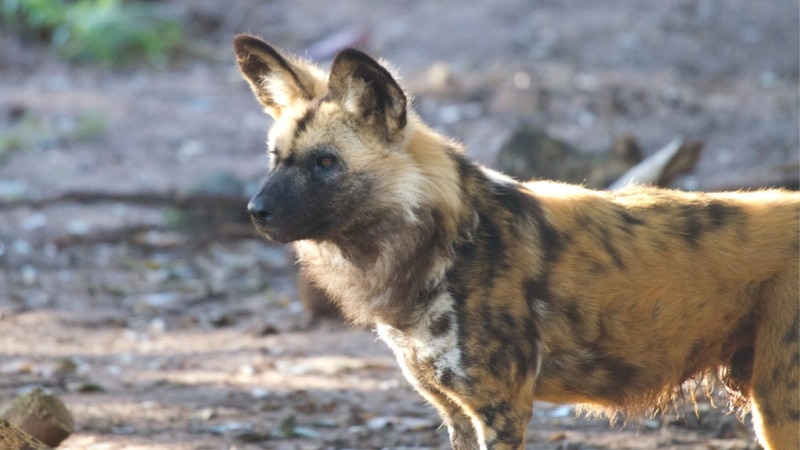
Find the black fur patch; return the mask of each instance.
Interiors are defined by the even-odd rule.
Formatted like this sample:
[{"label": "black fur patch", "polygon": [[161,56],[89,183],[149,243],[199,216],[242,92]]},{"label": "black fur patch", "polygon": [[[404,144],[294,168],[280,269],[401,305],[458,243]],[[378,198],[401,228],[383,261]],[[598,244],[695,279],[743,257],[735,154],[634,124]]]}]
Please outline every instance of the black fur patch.
[{"label": "black fur patch", "polygon": [[644,225],[646,222],[643,220],[634,216],[627,211],[621,209],[617,211],[617,212],[620,217],[625,224],[632,225]]},{"label": "black fur patch", "polygon": [[446,387],[452,387],[455,376],[454,372],[449,368],[445,368],[438,379],[439,383]]},{"label": "black fur patch", "polygon": [[703,225],[698,215],[697,207],[692,205],[687,205],[682,207],[680,215],[683,219],[683,223],[681,227],[681,234],[687,242],[693,247],[697,247],[704,231],[703,229]]},{"label": "black fur patch", "polygon": [[[258,83],[263,76],[272,72],[274,68],[266,60],[259,56],[256,52],[261,52],[265,54],[283,70],[289,74],[297,86],[300,87],[303,95],[308,99],[308,94],[297,75],[283,56],[276,50],[265,42],[253,36],[245,35],[237,35],[234,40],[234,46],[239,62],[242,73],[254,83]],[[258,97],[267,103],[273,103],[273,99],[265,96],[267,94],[264,91],[255,93]]]},{"label": "black fur patch", "polygon": [[795,319],[790,328],[783,337],[783,342],[787,344],[796,344],[800,338],[800,323]]},{"label": "black fur patch", "polygon": [[608,372],[613,385],[618,387],[619,390],[624,391],[629,389],[629,385],[632,384],[640,372],[639,368],[626,362],[623,360],[616,358],[605,358],[603,362],[605,370]]},{"label": "black fur patch", "polygon": [[618,269],[623,270],[626,268],[625,264],[622,258],[617,249],[612,242],[611,232],[605,226],[600,226],[599,229],[602,244],[606,252],[612,260],[614,264]]},{"label": "black fur patch", "polygon": [[[365,116],[388,117],[395,123],[398,129],[404,128],[407,122],[406,103],[405,95],[390,73],[382,66],[369,56],[358,50],[349,48],[340,52],[336,57],[331,68],[331,81],[348,76],[362,81],[364,85],[364,91],[360,100],[360,106]],[[335,91],[339,86],[331,84],[331,89]],[[335,95],[341,97],[344,93],[338,91]],[[338,70],[342,67],[346,67],[342,70]]]},{"label": "black fur patch", "polygon": [[744,215],[740,208],[725,204],[719,201],[712,201],[706,204],[700,204],[684,205],[681,209],[679,215],[683,221],[679,228],[681,236],[685,239],[688,244],[693,247],[698,247],[703,239],[705,233],[712,232],[717,230],[740,218]]},{"label": "black fur patch", "polygon": [[500,402],[482,407],[477,411],[479,415],[481,415],[484,420],[486,425],[491,428],[495,428],[495,423],[499,417],[503,417],[509,414],[511,410],[511,404],[507,401],[500,401]]},{"label": "black fur patch", "polygon": [[483,214],[479,214],[479,225],[477,235],[477,239],[481,246],[481,251],[478,256],[482,258],[483,267],[486,269],[483,284],[487,289],[491,289],[497,276],[498,271],[508,270],[509,264],[506,257],[506,244],[501,230],[495,222],[488,216]]},{"label": "black fur patch", "polygon": [[566,307],[565,314],[574,329],[579,330],[583,325],[583,318],[577,301],[569,303]]},{"label": "black fur patch", "polygon": [[524,282],[523,287],[524,295],[528,306],[531,311],[535,310],[534,308],[534,304],[537,300],[548,304],[550,300],[550,294],[546,279],[540,280],[531,278]]},{"label": "black fur patch", "polygon": [[635,236],[634,226],[641,226],[645,224],[644,221],[636,217],[627,211],[623,209],[617,209],[616,212],[619,217],[622,220],[616,223],[616,228],[624,233],[629,236]]},{"label": "black fur patch", "polygon": [[511,213],[516,217],[529,217],[531,212],[530,208],[535,200],[531,195],[526,195],[521,189],[523,188],[519,185],[511,184],[496,183],[492,185],[492,197],[499,202],[502,207]]},{"label": "black fur patch", "polygon": [[294,133],[294,137],[295,139],[301,134],[306,131],[307,127],[309,123],[317,112],[317,108],[310,106],[306,111],[302,117],[297,121]]},{"label": "black fur patch", "polygon": [[729,375],[726,381],[731,387],[742,392],[743,394],[747,394],[748,389],[753,371],[753,362],[754,352],[752,346],[736,351],[731,358],[729,365]]},{"label": "black fur patch", "polygon": [[447,313],[443,314],[433,321],[429,328],[429,330],[432,336],[437,337],[444,335],[452,329],[452,319],[450,314]]},{"label": "black fur patch", "polygon": [[517,218],[535,223],[539,233],[541,245],[546,263],[556,263],[567,241],[567,237],[555,229],[544,217],[544,211],[540,203],[533,194],[522,185],[514,185],[494,184],[493,189],[493,196],[503,207]]},{"label": "black fur patch", "polygon": [[720,228],[726,224],[732,216],[741,214],[741,211],[737,208],[726,205],[720,202],[711,202],[706,207],[706,212],[709,218],[709,222],[712,228]]}]

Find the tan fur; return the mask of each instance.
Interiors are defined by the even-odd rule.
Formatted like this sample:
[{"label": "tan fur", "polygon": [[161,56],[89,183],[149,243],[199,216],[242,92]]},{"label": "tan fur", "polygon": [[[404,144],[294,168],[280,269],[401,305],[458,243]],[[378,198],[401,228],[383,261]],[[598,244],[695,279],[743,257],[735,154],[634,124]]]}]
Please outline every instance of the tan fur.
[{"label": "tan fur", "polygon": [[[689,193],[636,186],[617,192],[600,192],[548,181],[520,183],[468,161],[458,145],[430,130],[407,106],[407,97],[389,71],[363,53],[346,49],[334,62],[327,80],[302,59],[277,59],[282,54],[256,38],[238,35],[234,44],[244,76],[275,121],[269,139],[272,165],[265,185],[248,205],[257,227],[270,239],[293,241],[306,274],[334,297],[350,320],[373,325],[395,353],[406,377],[440,412],[450,432],[452,445],[459,449],[522,449],[534,399],[577,403],[615,415],[657,410],[672,401],[686,381],[719,377],[739,408],[752,407],[758,437],[767,450],[800,449],[800,352],[798,274],[800,194],[775,190],[744,193]],[[276,76],[281,80],[266,85],[257,81]],[[290,96],[293,104],[279,104]]]}]

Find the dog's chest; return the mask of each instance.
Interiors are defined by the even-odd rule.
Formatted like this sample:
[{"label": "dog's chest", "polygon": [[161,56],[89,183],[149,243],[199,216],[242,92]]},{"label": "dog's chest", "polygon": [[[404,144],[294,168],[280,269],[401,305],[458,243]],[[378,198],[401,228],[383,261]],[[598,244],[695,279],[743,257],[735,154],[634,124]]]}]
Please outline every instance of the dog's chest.
[{"label": "dog's chest", "polygon": [[405,376],[412,384],[419,388],[421,384],[430,384],[447,385],[466,376],[462,361],[462,350],[459,346],[459,325],[453,298],[445,292],[435,299],[415,325],[402,330],[380,322],[376,325],[378,334],[394,352]]}]

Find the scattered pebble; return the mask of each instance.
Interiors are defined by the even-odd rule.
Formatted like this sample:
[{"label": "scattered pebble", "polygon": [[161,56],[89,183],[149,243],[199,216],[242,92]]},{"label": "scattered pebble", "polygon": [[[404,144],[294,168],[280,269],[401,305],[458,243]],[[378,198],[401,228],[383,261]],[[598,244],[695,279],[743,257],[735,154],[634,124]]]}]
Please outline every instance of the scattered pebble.
[{"label": "scattered pebble", "polygon": [[548,416],[551,418],[565,418],[574,416],[575,410],[572,405],[561,405],[548,412]]},{"label": "scattered pebble", "polygon": [[441,421],[424,418],[379,416],[368,419],[365,425],[369,429],[375,431],[390,428],[396,431],[404,432],[405,431],[417,431],[433,429],[439,426]]},{"label": "scattered pebble", "polygon": [[39,277],[38,271],[35,266],[28,264],[24,264],[21,268],[20,272],[21,280],[24,285],[29,287],[33,286],[38,283]]},{"label": "scattered pebble", "polygon": [[31,231],[38,230],[44,228],[47,224],[47,217],[42,213],[35,213],[27,216],[23,218],[20,224],[21,228],[26,231]]},{"label": "scattered pebble", "polygon": [[151,308],[163,308],[173,306],[181,299],[181,293],[176,291],[166,291],[145,295],[143,298],[144,305]]},{"label": "scattered pebble", "polygon": [[29,190],[27,183],[21,180],[15,180],[0,180],[0,199],[7,200],[5,201],[17,200],[25,197]]},{"label": "scattered pebble", "polygon": [[152,319],[148,327],[150,331],[159,333],[164,332],[167,328],[167,324],[166,320],[162,317],[157,317]]},{"label": "scattered pebble", "polygon": [[247,422],[242,422],[232,421],[219,424],[210,425],[204,428],[204,430],[213,434],[217,434],[240,433],[252,432],[255,428],[254,424]]},{"label": "scattered pebble", "polygon": [[79,236],[83,236],[88,234],[90,230],[90,226],[87,222],[83,220],[75,219],[66,222],[65,227],[68,234]]},{"label": "scattered pebble", "polygon": [[255,387],[250,390],[250,396],[256,399],[264,399],[268,397],[269,397],[270,393],[267,389],[259,387]]},{"label": "scattered pebble", "polygon": [[762,71],[759,77],[759,83],[760,87],[764,89],[768,89],[772,88],[777,84],[778,78],[774,71]]},{"label": "scattered pebble", "polygon": [[513,82],[515,87],[520,90],[525,90],[529,88],[531,83],[531,78],[528,73],[523,71],[518,71],[520,72],[515,73],[513,77]]},{"label": "scattered pebble", "polygon": [[22,239],[17,239],[11,242],[11,247],[12,251],[17,254],[24,256],[27,256],[31,254],[33,250],[33,245],[29,241]]}]

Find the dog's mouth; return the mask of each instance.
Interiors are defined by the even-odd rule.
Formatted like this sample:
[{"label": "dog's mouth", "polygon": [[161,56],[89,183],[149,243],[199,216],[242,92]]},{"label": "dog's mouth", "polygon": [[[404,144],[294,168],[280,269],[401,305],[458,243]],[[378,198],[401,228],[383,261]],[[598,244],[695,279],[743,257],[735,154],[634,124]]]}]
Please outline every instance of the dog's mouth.
[{"label": "dog's mouth", "polygon": [[279,227],[274,226],[270,221],[265,221],[257,217],[251,216],[251,221],[258,234],[259,234],[268,240],[281,243],[291,242],[291,240],[284,237]]},{"label": "dog's mouth", "polygon": [[274,218],[266,221],[256,217],[251,217],[251,220],[257,232],[269,241],[285,244],[300,240],[309,238],[309,231],[302,226],[285,226],[277,224]]}]

